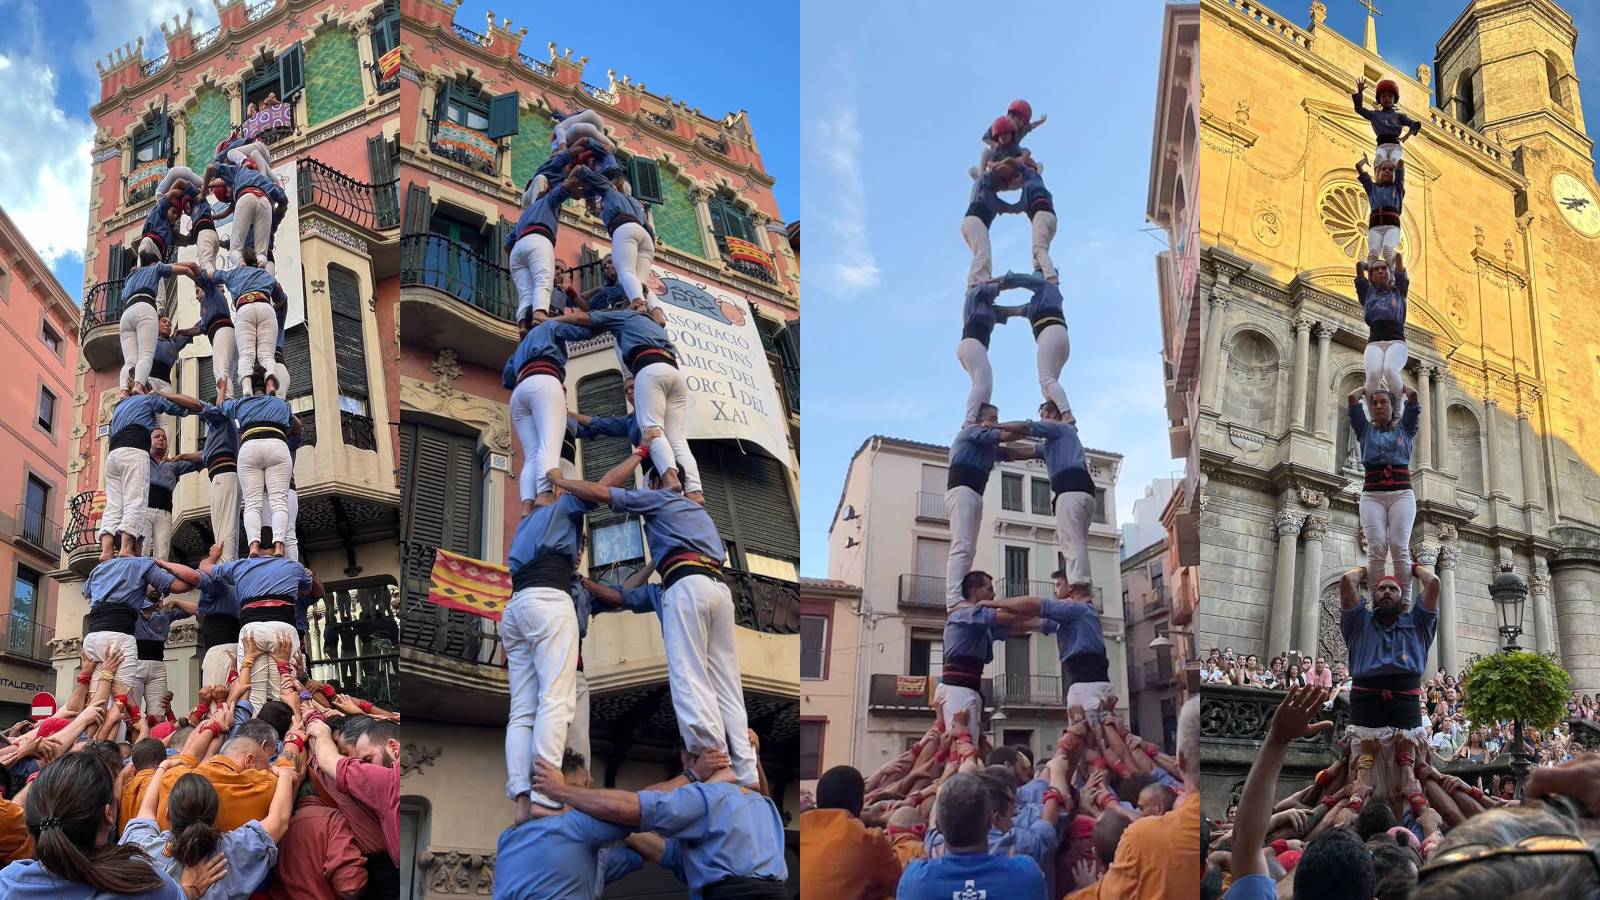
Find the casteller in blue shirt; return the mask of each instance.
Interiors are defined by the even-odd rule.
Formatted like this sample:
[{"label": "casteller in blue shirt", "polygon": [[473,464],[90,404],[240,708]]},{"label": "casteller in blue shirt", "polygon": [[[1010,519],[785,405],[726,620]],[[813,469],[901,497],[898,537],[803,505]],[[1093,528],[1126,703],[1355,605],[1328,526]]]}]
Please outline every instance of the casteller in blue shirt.
[{"label": "casteller in blue shirt", "polygon": [[493,900],[591,900],[595,896],[599,851],[605,844],[620,840],[634,832],[631,828],[602,821],[575,809],[569,809],[561,814],[538,817],[503,832],[498,840],[496,864],[503,877],[496,879]]},{"label": "casteller in blue shirt", "polygon": [[995,856],[977,853],[950,852],[938,859],[915,859],[904,869],[896,896],[897,900],[948,900],[952,898],[992,898],[1008,900],[1046,900],[1047,889],[1044,873],[1030,856]]}]

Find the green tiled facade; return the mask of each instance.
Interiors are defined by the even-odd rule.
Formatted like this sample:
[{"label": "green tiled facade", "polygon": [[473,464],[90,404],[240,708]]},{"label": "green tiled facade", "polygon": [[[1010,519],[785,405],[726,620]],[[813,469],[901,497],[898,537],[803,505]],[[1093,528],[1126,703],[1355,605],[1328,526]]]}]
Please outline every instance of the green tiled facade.
[{"label": "green tiled facade", "polygon": [[346,31],[340,29],[319,34],[305,53],[305,80],[308,124],[313,126],[338,116],[364,103],[363,80],[360,57],[354,38]]},{"label": "green tiled facade", "polygon": [[196,172],[203,172],[215,155],[217,146],[230,135],[232,126],[228,100],[222,92],[207,87],[197,97],[197,102],[189,112],[186,133],[186,148],[185,159],[187,166]]},{"label": "green tiled facade", "polygon": [[656,235],[663,243],[683,252],[703,258],[705,254],[694,204],[686,186],[671,172],[663,167],[660,173],[661,188],[664,202],[650,211]]},{"label": "green tiled facade", "polygon": [[546,116],[536,111],[524,109],[520,111],[518,122],[518,133],[510,137],[511,169],[511,179],[520,190],[549,157],[549,146],[553,136],[552,124]]}]

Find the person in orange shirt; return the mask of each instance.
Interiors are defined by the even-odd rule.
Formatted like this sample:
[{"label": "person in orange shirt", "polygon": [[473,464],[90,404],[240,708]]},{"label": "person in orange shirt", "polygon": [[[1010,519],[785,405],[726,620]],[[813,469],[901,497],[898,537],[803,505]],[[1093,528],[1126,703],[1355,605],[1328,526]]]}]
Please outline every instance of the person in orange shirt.
[{"label": "person in orange shirt", "polygon": [[818,783],[817,808],[802,815],[799,821],[802,864],[800,875],[801,896],[847,900],[879,900],[894,896],[902,866],[881,829],[866,827],[860,819],[864,796],[864,779],[858,771],[848,766],[838,766],[824,773]]},{"label": "person in orange shirt", "polygon": [[1115,900],[1119,898],[1145,898],[1149,900],[1190,900],[1198,896],[1203,864],[1200,854],[1199,733],[1199,697],[1193,697],[1181,709],[1177,727],[1178,761],[1185,783],[1182,794],[1171,811],[1163,815],[1142,818],[1129,825],[1123,834],[1111,866],[1100,880],[1067,896],[1066,900]]},{"label": "person in orange shirt", "polygon": [[157,767],[167,758],[166,747],[159,739],[146,738],[136,742],[130,755],[134,771],[126,780],[121,796],[116,833],[120,834],[130,820],[137,817],[141,798],[145,788],[156,773]]},{"label": "person in orange shirt", "polygon": [[889,817],[887,833],[891,843],[891,847],[902,869],[914,860],[926,857],[925,837],[926,833],[926,822],[917,807],[902,806],[895,809]]},{"label": "person in orange shirt", "polygon": [[26,827],[25,815],[23,807],[8,800],[0,799],[0,867],[15,861],[32,858],[35,850],[34,842]]},{"label": "person in orange shirt", "polygon": [[[170,828],[168,801],[173,786],[179,777],[192,771],[205,777],[215,788],[221,801],[220,812],[214,826],[221,831],[230,831],[241,827],[253,820],[265,820],[279,779],[269,771],[277,746],[277,732],[270,724],[254,719],[238,725],[233,738],[222,745],[221,752],[200,764],[192,748],[210,740],[209,731],[222,727],[211,720],[198,727],[180,758],[185,764],[168,770],[162,777],[157,822],[163,830]],[[286,746],[283,755],[288,758],[296,755],[294,749]]]}]

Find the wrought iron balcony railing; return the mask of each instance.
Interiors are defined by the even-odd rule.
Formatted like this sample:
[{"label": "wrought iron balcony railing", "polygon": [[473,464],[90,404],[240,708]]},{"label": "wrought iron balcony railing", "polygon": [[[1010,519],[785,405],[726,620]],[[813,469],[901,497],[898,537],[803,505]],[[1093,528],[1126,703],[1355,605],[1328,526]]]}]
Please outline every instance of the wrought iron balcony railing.
[{"label": "wrought iron balcony railing", "polygon": [[492,261],[479,256],[462,244],[442,235],[432,234],[418,234],[401,237],[401,284],[432,287],[507,322],[515,322],[516,295],[509,271]]},{"label": "wrought iron balcony railing", "polygon": [[523,54],[519,54],[519,59],[523,65],[536,73],[549,78],[554,77],[554,70],[550,65]]},{"label": "wrought iron balcony railing", "polygon": [[640,110],[645,121],[654,126],[662,130],[671,131],[675,129],[675,117],[670,111],[665,115],[659,115],[647,110]]},{"label": "wrought iron balcony railing", "polygon": [[943,612],[946,607],[946,578],[942,577],[913,574],[903,574],[899,576],[898,606],[902,609],[925,610]]},{"label": "wrought iron balcony railing", "polygon": [[786,394],[789,401],[791,412],[799,413],[801,392],[800,370],[799,366],[781,365]]},{"label": "wrought iron balcony railing", "polygon": [[452,30],[458,37],[467,42],[480,46],[487,46],[488,41],[486,37],[459,24],[452,22]]},{"label": "wrought iron balcony railing", "polygon": [[165,54],[154,59],[146,61],[140,66],[140,73],[141,77],[147,77],[160,71],[170,61],[170,54]]},{"label": "wrought iron balcony railing", "polygon": [[400,80],[399,72],[387,79],[383,77],[381,67],[375,62],[365,64],[365,68],[370,71],[374,81],[376,93],[381,96],[391,93],[398,89]]},{"label": "wrought iron balcony railing", "polygon": [[0,653],[35,661],[48,662],[52,657],[49,645],[53,638],[54,630],[25,616],[12,614],[0,618]]},{"label": "wrought iron balcony railing", "polygon": [[1170,608],[1170,596],[1167,588],[1163,587],[1146,593],[1143,611],[1146,616],[1153,615]]},{"label": "wrought iron balcony railing", "polygon": [[1051,581],[1034,581],[1023,579],[1013,579],[1007,578],[997,580],[995,585],[996,591],[1006,598],[1017,597],[1028,597],[1055,598],[1055,583]]},{"label": "wrought iron balcony railing", "polygon": [[1063,687],[1061,677],[1008,673],[995,680],[998,691],[997,700],[1001,706],[1043,706],[1058,707],[1063,704]]},{"label": "wrought iron balcony railing", "polygon": [[[929,704],[933,688],[940,678],[937,674],[921,675],[872,674],[869,683],[869,708],[874,711],[933,715],[933,709]],[[994,679],[984,678],[981,683],[981,692],[985,702],[985,710],[991,710],[995,707],[996,684]]]},{"label": "wrought iron balcony railing", "polygon": [[[269,110],[283,107],[283,113],[272,118],[261,121],[247,119],[243,127],[243,134],[247,137],[251,137],[270,147],[295,133],[294,118],[298,98],[280,102]],[[286,124],[274,124],[286,114],[288,120]],[[258,112],[258,116],[263,114]]]},{"label": "wrought iron balcony railing", "polygon": [[69,521],[63,536],[63,549],[69,553],[85,547],[98,545],[99,539],[96,533],[99,525],[99,515],[95,505],[102,495],[102,491],[86,491],[73,496],[69,501]]},{"label": "wrought iron balcony railing", "polygon": [[340,410],[342,438],[346,445],[361,450],[377,450],[374,422],[371,417]]},{"label": "wrought iron balcony railing", "polygon": [[209,48],[216,43],[222,32],[221,24],[195,37],[192,44],[192,52],[197,55]]},{"label": "wrought iron balcony railing", "polygon": [[922,491],[917,494],[918,502],[917,518],[938,522],[948,522],[948,516],[944,494],[928,491]]},{"label": "wrought iron balcony railing", "polygon": [[498,176],[500,162],[504,151],[504,145],[498,140],[491,140],[472,129],[468,129],[443,120],[432,120],[430,126],[430,150],[435,155],[491,178]]},{"label": "wrought iron balcony railing", "polygon": [[[1201,689],[1201,736],[1203,741],[1233,743],[1257,749],[1265,739],[1271,719],[1288,693],[1248,687],[1207,684]],[[1335,705],[1331,715],[1336,726],[1312,738],[1294,741],[1294,746],[1309,750],[1323,749],[1332,754],[1337,738],[1342,736],[1349,722],[1348,707],[1341,703]]]},{"label": "wrought iron balcony railing", "polygon": [[728,146],[727,142],[702,135],[696,137],[696,143],[700,146],[713,152],[726,156],[728,153]]},{"label": "wrought iron balcony railing", "polygon": [[262,1],[252,5],[247,8],[247,21],[254,22],[263,18],[274,10],[278,4],[279,0],[260,0]]},{"label": "wrought iron balcony railing", "polygon": [[358,181],[314,159],[302,158],[297,161],[298,202],[302,207],[317,206],[370,231],[382,231],[397,227],[401,223],[397,190],[398,178],[382,184],[369,184]]},{"label": "wrought iron balcony railing", "polygon": [[755,279],[775,286],[779,285],[779,281],[773,272],[763,265],[729,257],[725,257],[728,264],[734,271]]},{"label": "wrought iron balcony railing", "polygon": [[38,550],[45,556],[52,558],[60,557],[62,536],[61,526],[48,518],[42,510],[30,508],[25,504],[17,504],[15,517],[9,530],[13,538]]},{"label": "wrought iron balcony railing", "polygon": [[337,682],[342,692],[366,699],[386,709],[396,709],[399,701],[399,658],[397,654],[361,655],[307,661],[311,677],[322,682]]},{"label": "wrought iron balcony railing", "polygon": [[99,282],[86,291],[80,329],[80,339],[86,339],[90,331],[99,326],[118,323],[123,310],[122,292],[124,284],[122,280]]}]

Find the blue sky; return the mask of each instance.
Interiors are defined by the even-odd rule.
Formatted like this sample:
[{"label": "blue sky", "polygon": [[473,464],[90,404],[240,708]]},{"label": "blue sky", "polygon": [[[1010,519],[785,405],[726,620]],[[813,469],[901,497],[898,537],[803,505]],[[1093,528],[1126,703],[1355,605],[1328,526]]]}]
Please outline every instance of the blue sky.
[{"label": "blue sky", "polygon": [[[81,294],[88,211],[92,126],[88,110],[100,98],[95,59],[144,35],[146,59],[165,52],[159,25],[193,7],[196,33],[213,27],[218,19],[209,0],[127,0],[93,3],[82,0],[0,0],[0,77],[0,122],[5,122],[5,138],[0,141],[0,203],[74,296]],[[591,11],[552,16],[549,3],[468,0],[457,13],[457,21],[481,33],[488,9],[529,31],[523,47],[530,57],[545,58],[550,40],[589,59],[586,80],[604,86],[609,68],[715,116],[747,109],[783,215],[790,220],[799,214],[798,61],[797,0],[744,5],[733,15],[724,1],[682,0],[668,9],[634,0],[606,5],[600,18]]]},{"label": "blue sky", "polygon": [[[827,535],[850,456],[871,433],[945,444],[959,427],[969,380],[955,359],[969,252],[959,234],[982,130],[1020,96],[1050,120],[1025,142],[1043,166],[1061,220],[1052,255],[1061,276],[1073,353],[1062,378],[1087,445],[1126,456],[1119,481],[1119,522],[1150,481],[1182,468],[1170,457],[1163,409],[1155,258],[1164,241],[1143,232],[1163,8],[1155,0],[1088,6],[1028,0],[1001,8],[977,2],[807,0],[801,15],[803,164],[802,218],[807,221],[803,445],[802,572],[826,575]],[[996,329],[990,353],[996,379],[994,399],[1005,419],[1033,417],[1040,401],[1031,330],[1022,320]],[[1031,269],[1027,218],[1003,215],[992,228],[996,272]],[[1014,291],[1001,302],[1025,302]]]}]

